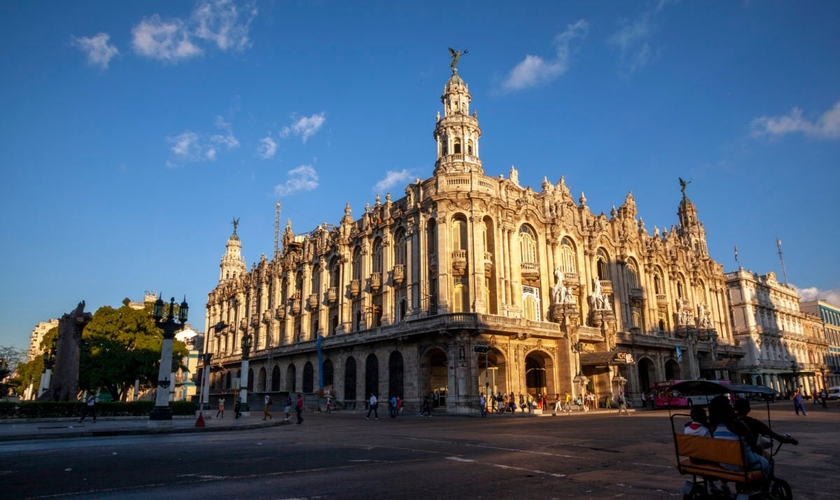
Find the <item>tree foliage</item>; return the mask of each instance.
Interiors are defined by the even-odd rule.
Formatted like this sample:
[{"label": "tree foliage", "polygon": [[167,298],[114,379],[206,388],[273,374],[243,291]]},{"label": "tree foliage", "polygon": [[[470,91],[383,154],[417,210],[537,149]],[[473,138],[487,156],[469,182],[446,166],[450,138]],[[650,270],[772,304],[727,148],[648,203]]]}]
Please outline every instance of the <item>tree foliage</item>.
[{"label": "tree foliage", "polygon": [[[21,379],[20,375],[22,370],[29,374],[29,364],[37,364],[39,357],[28,362],[23,362],[27,355],[27,351],[11,346],[0,346],[0,357],[5,363],[5,367],[0,366],[0,397],[6,396],[10,390],[20,394],[29,386],[29,380],[24,384]],[[17,374],[13,379],[7,380],[5,378],[17,370]],[[36,387],[40,380],[40,371],[35,381]]]},{"label": "tree foliage", "polygon": [[[156,325],[149,305],[140,310],[130,308],[124,300],[124,305],[117,309],[105,305],[97,310],[83,332],[79,374],[79,389],[89,391],[106,390],[115,401],[125,401],[129,389],[133,386],[136,379],[140,381],[141,390],[155,388],[158,376],[163,333]],[[186,346],[181,342],[175,341],[173,348],[173,362],[172,371],[178,370],[187,354]]]}]

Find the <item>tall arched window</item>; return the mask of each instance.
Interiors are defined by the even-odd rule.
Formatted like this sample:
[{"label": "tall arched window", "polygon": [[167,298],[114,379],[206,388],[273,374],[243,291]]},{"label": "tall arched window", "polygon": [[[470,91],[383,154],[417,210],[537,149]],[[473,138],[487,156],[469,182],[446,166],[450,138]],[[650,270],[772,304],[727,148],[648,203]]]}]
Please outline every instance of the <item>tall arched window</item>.
[{"label": "tall arched window", "polygon": [[455,154],[459,154],[462,152],[461,149],[461,143],[460,139],[456,138],[454,141],[454,152]]},{"label": "tall arched window", "polygon": [[452,234],[452,249],[466,250],[468,245],[467,230],[467,221],[462,215],[458,215],[453,219]]},{"label": "tall arched window", "polygon": [[596,255],[597,272],[599,280],[610,280],[608,262],[609,264],[609,258],[604,249],[599,248]]},{"label": "tall arched window", "polygon": [[473,155],[474,155],[473,141],[469,139],[468,144],[467,154],[472,156]]},{"label": "tall arched window", "polygon": [[570,238],[564,237],[561,242],[560,255],[560,267],[563,272],[576,273],[576,260],[574,244]]},{"label": "tall arched window", "polygon": [[519,232],[520,240],[520,255],[521,263],[525,264],[526,263],[537,264],[537,241],[532,229],[526,225],[522,225]]},{"label": "tall arched window", "polygon": [[405,235],[405,231],[402,227],[396,231],[395,236],[394,261],[396,265],[406,265],[407,245]]},{"label": "tall arched window", "polygon": [[373,247],[373,272],[377,272],[381,273],[383,269],[383,249],[382,242],[381,238],[377,238],[374,242]]},{"label": "tall arched window", "polygon": [[352,279],[361,279],[362,267],[362,255],[361,248],[357,246],[354,250],[352,260]]}]

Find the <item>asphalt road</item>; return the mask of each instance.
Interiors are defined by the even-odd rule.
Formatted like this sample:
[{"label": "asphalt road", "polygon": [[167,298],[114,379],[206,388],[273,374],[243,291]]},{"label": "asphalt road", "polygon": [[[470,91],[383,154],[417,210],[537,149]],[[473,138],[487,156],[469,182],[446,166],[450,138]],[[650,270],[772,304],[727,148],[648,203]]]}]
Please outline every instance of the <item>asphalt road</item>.
[{"label": "asphalt road", "polygon": [[[436,416],[432,418],[405,415],[395,420],[384,417],[370,421],[356,414],[308,414],[303,425],[289,425],[249,431],[193,434],[61,439],[0,443],[0,498],[17,499],[69,498],[102,499],[229,499],[374,498],[573,498],[681,499],[680,489],[685,479],[673,469],[674,453],[667,411],[647,411],[628,416],[597,414],[537,418],[500,416],[486,418]],[[776,458],[778,475],[790,481],[796,499],[835,499],[838,495],[840,407],[811,411],[807,417],[796,417],[786,403],[776,403],[772,416],[774,429],[800,438],[800,446],[785,446]]]}]

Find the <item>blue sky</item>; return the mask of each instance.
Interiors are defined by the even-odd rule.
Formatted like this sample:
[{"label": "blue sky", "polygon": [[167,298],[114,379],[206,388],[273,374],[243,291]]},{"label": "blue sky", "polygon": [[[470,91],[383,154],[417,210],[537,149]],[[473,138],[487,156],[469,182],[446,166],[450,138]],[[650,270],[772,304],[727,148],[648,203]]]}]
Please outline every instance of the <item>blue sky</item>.
[{"label": "blue sky", "polygon": [[323,222],[338,224],[348,201],[356,218],[377,193],[402,198],[407,182],[431,176],[436,153],[432,133],[443,87],[450,74],[448,47],[469,51],[459,63],[459,74],[468,82],[483,133],[480,152],[487,175],[506,174],[515,164],[521,183],[538,189],[544,175],[555,184],[562,174],[577,199],[582,190],[594,212],[608,212],[632,190],[648,230],[674,225],[680,196],[678,177],[692,180],[688,192],[706,226],[710,254],[729,271],[735,269],[734,245],[744,268],[781,274],[775,239],[782,239],[788,280],[810,297],[819,292],[837,303],[840,293],[837,228],[840,145],[840,2],[677,2],[397,2],[284,1],[104,2],[0,2],[0,147],[2,223],[0,310],[0,345],[26,346],[35,323],[67,313],[83,298],[91,311],[154,290],[190,301],[192,323],[203,330],[205,299],[218,280],[219,262],[236,216],[248,266],[273,250],[275,201],[282,202],[282,217],[300,234]]}]

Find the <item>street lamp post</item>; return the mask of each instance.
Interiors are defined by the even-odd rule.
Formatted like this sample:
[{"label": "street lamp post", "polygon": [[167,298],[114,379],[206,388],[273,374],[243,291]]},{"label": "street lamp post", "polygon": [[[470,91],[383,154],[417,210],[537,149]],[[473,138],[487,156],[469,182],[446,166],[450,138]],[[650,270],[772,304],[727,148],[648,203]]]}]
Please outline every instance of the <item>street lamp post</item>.
[{"label": "street lamp post", "polygon": [[252,337],[248,332],[248,325],[244,318],[240,324],[240,330],[244,331],[241,343],[242,357],[242,362],[240,374],[240,390],[239,394],[240,404],[240,413],[246,416],[250,416],[250,409],[248,403],[249,360],[250,356],[250,350],[252,346]]},{"label": "street lamp post", "polygon": [[165,302],[159,297],[154,305],[153,317],[158,327],[163,329],[163,338],[155,404],[149,415],[149,426],[154,427],[172,426],[172,411],[169,405],[169,388],[171,384],[169,377],[172,370],[172,350],[175,333],[183,328],[188,318],[188,305],[185,298],[180,307],[177,318],[180,326],[175,323],[175,301],[174,297],[170,300],[168,313],[164,319],[164,312]]}]

